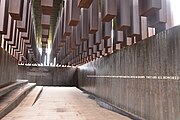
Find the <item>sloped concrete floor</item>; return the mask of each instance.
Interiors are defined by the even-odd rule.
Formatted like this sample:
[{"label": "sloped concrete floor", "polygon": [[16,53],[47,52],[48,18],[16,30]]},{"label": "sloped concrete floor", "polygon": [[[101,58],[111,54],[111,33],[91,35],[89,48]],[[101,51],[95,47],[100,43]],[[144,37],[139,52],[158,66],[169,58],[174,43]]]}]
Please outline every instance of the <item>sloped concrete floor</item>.
[{"label": "sloped concrete floor", "polygon": [[21,103],[19,106],[2,119],[3,120],[130,120],[130,119],[126,117],[111,111],[105,109],[100,107],[96,103],[96,101],[89,99],[87,94],[85,94],[81,91],[78,89],[74,87],[44,87],[42,92],[35,104],[32,106],[33,100],[34,102],[34,97],[37,93],[38,90],[34,89]]}]

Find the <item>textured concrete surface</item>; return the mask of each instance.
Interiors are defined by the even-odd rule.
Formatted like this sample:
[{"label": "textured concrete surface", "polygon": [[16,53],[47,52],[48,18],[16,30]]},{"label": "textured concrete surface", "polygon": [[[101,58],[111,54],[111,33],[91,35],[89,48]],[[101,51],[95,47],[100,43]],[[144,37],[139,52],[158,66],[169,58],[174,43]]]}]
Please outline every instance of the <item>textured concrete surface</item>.
[{"label": "textured concrete surface", "polygon": [[176,27],[161,33],[157,35],[140,42],[132,46],[125,48],[118,52],[106,57],[98,59],[85,65],[80,67],[78,71],[78,83],[79,87],[85,90],[118,107],[123,110],[141,117],[148,120],[180,120],[180,78],[179,80],[180,72],[180,27]]},{"label": "textured concrete surface", "polygon": [[11,56],[10,55],[10,54],[5,51],[0,47],[0,86],[3,85],[13,82],[17,81],[16,80],[18,67],[17,62],[18,61]]},{"label": "textured concrete surface", "polygon": [[18,66],[18,74],[17,78],[20,79],[26,79],[30,81],[28,82],[35,83],[41,86],[45,85],[54,86],[77,86],[77,77],[76,68],[72,68],[68,67],[67,68],[63,67],[56,67],[58,68],[52,67],[40,67],[22,66]]},{"label": "textured concrete surface", "polygon": [[[36,103],[32,106],[28,105],[30,99],[27,101],[22,101],[22,103],[13,111],[2,119],[3,120],[13,120],[11,119],[18,120],[130,120],[130,119],[121,115],[102,108],[98,106],[94,100],[88,98],[87,94],[83,94],[81,91],[76,88],[72,87],[66,87],[68,88],[62,87],[44,87],[42,92],[39,98]],[[34,95],[30,93],[27,97],[28,98]],[[37,93],[35,92],[31,91],[35,94]]]}]

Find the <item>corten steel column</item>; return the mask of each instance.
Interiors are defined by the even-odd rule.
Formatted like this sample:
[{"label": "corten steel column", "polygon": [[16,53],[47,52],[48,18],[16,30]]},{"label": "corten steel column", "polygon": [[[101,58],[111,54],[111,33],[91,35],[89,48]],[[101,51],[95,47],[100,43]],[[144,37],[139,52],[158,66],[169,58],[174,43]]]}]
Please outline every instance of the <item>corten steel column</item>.
[{"label": "corten steel column", "polygon": [[98,30],[98,23],[99,15],[98,4],[98,0],[93,0],[93,1],[88,10],[89,10],[89,33],[91,34],[95,34]]},{"label": "corten steel column", "polygon": [[2,34],[6,34],[7,33],[8,19],[8,14],[9,0],[1,0],[0,3],[0,11],[1,9],[0,14],[1,17],[0,22],[0,33]]},{"label": "corten steel column", "polygon": [[116,5],[117,3],[117,13],[116,20],[117,18],[116,22],[117,26],[117,30],[125,30],[129,28],[130,26],[130,18],[131,20],[130,13],[130,0],[117,0]]},{"label": "corten steel column", "polygon": [[116,0],[101,0],[101,9],[102,21],[105,22],[109,22],[117,15]]},{"label": "corten steel column", "polygon": [[89,8],[89,7],[93,1],[96,1],[94,0],[78,0],[78,7],[81,8]]},{"label": "corten steel column", "polygon": [[23,12],[24,0],[9,0],[9,14],[11,15],[14,20],[22,20]]},{"label": "corten steel column", "polygon": [[149,27],[153,27],[156,28],[156,33],[158,33],[166,29],[167,16],[166,15],[167,13],[166,0],[162,0],[161,3],[161,9],[159,11],[155,12],[148,16],[148,20],[146,21],[148,21],[148,25]]},{"label": "corten steel column", "polygon": [[24,4],[23,8],[22,19],[21,21],[17,21],[17,28],[22,32],[26,32],[27,30],[28,14],[29,6],[29,0],[24,0]]},{"label": "corten steel column", "polygon": [[80,18],[80,9],[78,7],[78,0],[69,0],[69,17],[70,15],[68,23],[69,26],[77,26],[78,22],[79,24]]},{"label": "corten steel column", "polygon": [[97,45],[101,43],[102,35],[102,26],[101,17],[101,13],[99,13],[98,27],[98,31],[96,32],[96,36],[94,40],[94,44]]},{"label": "corten steel column", "polygon": [[84,8],[81,8],[81,22],[80,20],[81,24],[81,39],[82,41],[86,41],[88,38],[88,34],[89,32],[88,33],[89,26],[88,22],[89,24],[88,20],[89,22],[88,13],[88,9]]},{"label": "corten steel column", "polygon": [[68,17],[70,17],[69,14],[69,6],[70,0],[66,0],[65,2],[64,13],[64,26],[63,35],[66,36],[67,36],[71,34],[71,28],[68,24],[68,22],[70,18]]}]

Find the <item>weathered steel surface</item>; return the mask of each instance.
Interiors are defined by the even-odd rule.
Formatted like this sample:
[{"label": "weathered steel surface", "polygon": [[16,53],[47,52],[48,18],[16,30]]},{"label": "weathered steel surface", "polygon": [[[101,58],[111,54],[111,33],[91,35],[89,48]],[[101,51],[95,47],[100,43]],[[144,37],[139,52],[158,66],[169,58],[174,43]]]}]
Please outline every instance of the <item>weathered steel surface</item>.
[{"label": "weathered steel surface", "polygon": [[180,26],[168,30],[160,33],[152,37],[148,38],[133,45],[129,47],[124,48],[110,56],[100,58],[92,62],[86,64],[79,68],[78,73],[78,86],[83,89],[95,95],[127,112],[131,113],[140,117],[147,120],[180,120],[180,84],[180,71],[179,73],[180,65],[180,58],[179,54],[180,50]]}]

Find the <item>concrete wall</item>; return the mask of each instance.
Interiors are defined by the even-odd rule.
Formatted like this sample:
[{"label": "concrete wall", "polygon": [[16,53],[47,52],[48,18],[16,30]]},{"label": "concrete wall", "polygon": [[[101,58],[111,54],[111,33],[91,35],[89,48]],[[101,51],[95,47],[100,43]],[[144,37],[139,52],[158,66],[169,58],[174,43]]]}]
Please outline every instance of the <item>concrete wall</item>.
[{"label": "concrete wall", "polygon": [[114,105],[119,108],[125,111],[136,115],[144,119],[151,120],[180,120],[180,82],[179,78],[180,74],[180,27],[176,27],[140,42],[132,46],[125,48],[118,52],[106,57],[98,59],[97,60],[87,64],[80,67],[78,71],[78,83],[79,87],[99,97],[109,103]]},{"label": "concrete wall", "polygon": [[37,83],[37,85],[42,85],[59,86],[77,86],[77,79],[76,68],[72,68],[58,67],[57,68],[53,67],[40,67],[22,66],[18,66],[18,79],[25,79],[29,80],[29,82]]},{"label": "concrete wall", "polygon": [[2,86],[8,84],[12,82],[15,82],[16,81],[17,73],[18,66],[17,64],[17,60],[15,59],[9,54],[0,47],[0,86]]}]

